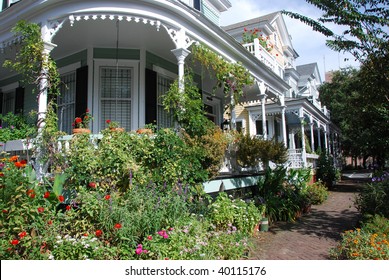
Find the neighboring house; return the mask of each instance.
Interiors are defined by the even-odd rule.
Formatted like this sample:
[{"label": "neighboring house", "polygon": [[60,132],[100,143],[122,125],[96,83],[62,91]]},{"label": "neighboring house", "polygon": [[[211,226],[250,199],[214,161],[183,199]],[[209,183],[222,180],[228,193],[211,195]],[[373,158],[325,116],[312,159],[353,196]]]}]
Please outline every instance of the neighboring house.
[{"label": "neighboring house", "polygon": [[[289,150],[289,156],[290,166],[294,168],[307,167],[315,167],[315,162],[318,157],[318,152],[327,150],[339,156],[340,152],[339,141],[339,130],[331,124],[329,111],[320,104],[318,88],[322,83],[317,63],[296,66],[295,61],[298,55],[294,49],[283,16],[279,11],[267,15],[223,27],[223,29],[240,42],[260,61],[266,65],[289,85],[289,89],[280,98],[276,99],[268,94],[272,89],[270,85],[266,85],[266,91],[255,98],[251,95],[250,100],[237,107],[235,111],[237,127],[252,135],[283,142]],[[247,36],[254,33],[257,38],[249,42],[247,40]]]}]

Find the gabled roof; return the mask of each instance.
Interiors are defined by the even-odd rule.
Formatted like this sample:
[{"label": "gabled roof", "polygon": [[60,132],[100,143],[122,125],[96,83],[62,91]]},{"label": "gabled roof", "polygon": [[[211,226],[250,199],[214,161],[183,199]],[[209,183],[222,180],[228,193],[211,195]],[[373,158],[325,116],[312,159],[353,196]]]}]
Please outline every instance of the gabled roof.
[{"label": "gabled roof", "polygon": [[251,19],[226,26],[222,27],[223,29],[224,30],[228,32],[230,30],[232,30],[238,28],[243,28],[243,27],[251,25],[256,24],[263,22],[272,22],[275,18],[280,12],[274,12],[274,13]]},{"label": "gabled roof", "polygon": [[319,75],[318,77],[318,67],[317,63],[310,63],[308,64],[300,65],[296,66],[296,69],[300,76],[299,83],[299,84],[304,85],[305,85],[309,78],[310,79],[315,79],[320,83],[321,83],[321,79]]}]

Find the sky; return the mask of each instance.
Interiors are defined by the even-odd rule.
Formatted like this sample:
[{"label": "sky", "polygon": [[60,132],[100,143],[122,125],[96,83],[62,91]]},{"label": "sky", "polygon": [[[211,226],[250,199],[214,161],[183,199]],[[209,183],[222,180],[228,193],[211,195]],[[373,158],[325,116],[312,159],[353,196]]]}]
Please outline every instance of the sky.
[{"label": "sky", "polygon": [[[359,66],[351,54],[334,52],[325,45],[326,37],[320,33],[314,31],[308,26],[298,20],[289,17],[284,14],[284,19],[286,23],[288,31],[292,38],[292,43],[294,48],[299,55],[296,61],[296,65],[300,65],[317,62],[322,81],[326,78],[324,75],[325,71],[337,70],[349,66]],[[298,13],[316,20],[322,15],[322,11],[303,0],[229,0],[232,6],[228,11],[222,13],[219,25],[223,26],[258,17],[277,11],[286,10]],[[336,33],[341,33],[341,29],[334,25],[328,25],[328,27]],[[348,61],[344,61],[345,57]]]}]

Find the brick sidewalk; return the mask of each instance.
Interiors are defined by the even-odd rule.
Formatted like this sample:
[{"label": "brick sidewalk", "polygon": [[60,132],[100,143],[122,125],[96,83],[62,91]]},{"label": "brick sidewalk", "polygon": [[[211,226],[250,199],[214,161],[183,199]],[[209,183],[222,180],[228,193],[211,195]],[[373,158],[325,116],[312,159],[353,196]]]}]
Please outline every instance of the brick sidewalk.
[{"label": "brick sidewalk", "polygon": [[329,249],[335,247],[340,239],[340,234],[346,230],[353,229],[359,220],[359,214],[354,206],[355,197],[361,184],[350,180],[344,180],[335,187],[330,193],[328,199],[322,205],[312,206],[312,212],[304,215],[294,223],[278,223],[271,225],[268,232],[260,232],[258,238],[255,239],[255,249],[250,255],[250,259],[271,260],[322,260],[329,259]]}]

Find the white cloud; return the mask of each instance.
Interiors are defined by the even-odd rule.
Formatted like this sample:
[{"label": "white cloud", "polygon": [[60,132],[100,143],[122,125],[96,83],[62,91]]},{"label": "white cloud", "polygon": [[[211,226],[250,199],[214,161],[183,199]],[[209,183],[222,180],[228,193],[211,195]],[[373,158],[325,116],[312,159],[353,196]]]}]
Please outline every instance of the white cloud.
[{"label": "white cloud", "polygon": [[[314,31],[308,26],[297,20],[284,16],[289,33],[292,37],[292,43],[299,56],[296,64],[318,63],[322,78],[324,81],[324,71],[337,70],[342,67],[359,65],[354,60],[352,56],[348,54],[338,53],[331,50],[325,45],[326,37],[319,33]],[[302,0],[230,0],[232,7],[228,11],[223,13],[221,19],[221,25],[227,25],[257,17],[277,11],[286,10],[298,13],[311,18],[316,19],[322,15],[322,11]],[[332,24],[329,28],[341,33],[339,26],[335,28]],[[344,62],[344,58],[349,58],[348,62]]]}]

